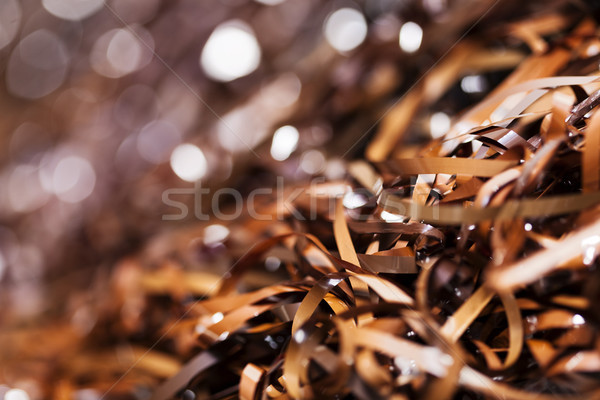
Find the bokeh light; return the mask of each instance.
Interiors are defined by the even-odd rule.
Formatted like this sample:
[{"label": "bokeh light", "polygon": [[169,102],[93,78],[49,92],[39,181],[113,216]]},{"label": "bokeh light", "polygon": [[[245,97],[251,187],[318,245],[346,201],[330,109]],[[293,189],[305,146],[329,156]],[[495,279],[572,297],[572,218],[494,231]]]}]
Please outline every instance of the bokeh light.
[{"label": "bokeh light", "polygon": [[321,151],[317,150],[309,150],[302,154],[300,164],[301,169],[308,174],[316,174],[322,171],[325,166],[326,161],[325,157]]},{"label": "bokeh light", "polygon": [[272,142],[270,151],[271,155],[275,160],[282,161],[287,159],[296,148],[299,140],[299,132],[295,127],[288,125],[279,128],[275,131]]},{"label": "bokeh light", "polygon": [[28,99],[34,99],[42,97],[56,90],[65,81],[69,62],[69,56],[65,44],[55,33],[42,29],[33,32],[23,39],[19,43],[12,52],[7,66],[6,77],[7,87],[10,92],[16,96]]},{"label": "bokeh light", "polygon": [[365,40],[367,33],[367,23],[362,13],[355,9],[351,8],[342,8],[332,13],[326,20],[324,30],[325,36],[330,45],[340,52],[347,52],[359,46]]},{"label": "bokeh light", "polygon": [[30,400],[28,393],[21,389],[14,388],[7,391],[4,395],[4,400]]},{"label": "bokeh light", "polygon": [[213,79],[226,82],[245,76],[253,72],[259,65],[261,57],[261,50],[252,30],[247,24],[238,20],[234,20],[222,24],[215,29],[206,43],[202,51],[200,59],[200,64],[207,75]]},{"label": "bokeh light", "polygon": [[137,27],[135,31],[127,29],[114,29],[107,32],[98,38],[90,54],[90,63],[92,67],[97,73],[110,78],[119,78],[136,71],[147,65],[151,60],[153,56],[154,42],[150,34],[143,28]]},{"label": "bokeh light", "polygon": [[179,130],[170,122],[162,120],[158,120],[150,123],[143,127],[138,135],[137,142],[137,148],[142,158],[152,163],[157,164],[167,161],[174,147],[179,144],[182,138]]},{"label": "bokeh light", "polygon": [[185,181],[194,182],[202,178],[206,175],[208,164],[205,156],[201,149],[192,144],[183,144],[176,147],[172,153],[170,159],[171,167],[178,177]]},{"label": "bokeh light", "polygon": [[76,203],[81,201],[90,196],[94,188],[96,179],[95,171],[89,161],[81,157],[72,155],[65,157],[59,161],[54,170],[52,177],[52,191],[62,200],[69,203]]},{"label": "bokeh light", "polygon": [[287,0],[254,0],[257,2],[263,4],[272,6],[277,5],[282,3]]},{"label": "bokeh light", "polygon": [[43,189],[40,182],[37,178],[38,174],[38,169],[35,165],[26,164],[15,167],[11,173],[8,183],[8,199],[12,209],[18,212],[30,212],[44,205],[48,199],[48,195]]},{"label": "bokeh light", "polygon": [[436,112],[431,115],[429,123],[430,133],[432,138],[438,138],[443,136],[450,129],[451,123],[450,117],[446,113],[442,112]]},{"label": "bokeh light", "polygon": [[415,22],[410,21],[403,24],[400,31],[399,36],[399,43],[402,50],[408,53],[413,53],[419,50],[421,46],[422,41],[423,37],[423,31],[421,27]]},{"label": "bokeh light", "polygon": [[100,10],[104,4],[104,0],[42,0],[42,4],[48,12],[60,18],[74,21],[83,19],[88,17]]},{"label": "bokeh light", "polygon": [[461,83],[461,87],[464,92],[469,93],[481,93],[487,89],[487,85],[485,79],[480,75],[469,75],[462,78]]},{"label": "bokeh light", "polygon": [[204,236],[203,241],[204,245],[213,246],[226,240],[230,233],[230,230],[226,226],[219,224],[213,224],[206,227],[204,231]]}]

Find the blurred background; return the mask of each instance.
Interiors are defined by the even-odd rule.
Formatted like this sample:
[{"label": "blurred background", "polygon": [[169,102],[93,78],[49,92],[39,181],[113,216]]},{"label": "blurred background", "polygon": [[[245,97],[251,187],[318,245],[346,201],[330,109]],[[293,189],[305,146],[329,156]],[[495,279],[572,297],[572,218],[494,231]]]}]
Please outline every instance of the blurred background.
[{"label": "blurred background", "polygon": [[[4,314],[33,315],[49,306],[44,284],[72,272],[90,280],[95,269],[134,251],[152,234],[173,224],[160,217],[177,211],[162,202],[162,192],[169,188],[192,188],[198,179],[204,187],[272,186],[278,174],[291,183],[319,173],[335,179],[345,174],[341,158],[360,153],[378,117],[405,88],[458,38],[463,25],[478,18],[493,2],[453,2],[442,0],[412,1],[324,2],[309,0],[213,1],[103,0],[4,0],[0,5],[1,119],[0,132],[0,273]],[[428,23],[453,25],[443,36],[422,34]],[[468,94],[483,90],[484,80],[474,77],[465,83]],[[450,123],[446,114],[437,114],[436,136]],[[173,196],[191,205],[193,196]],[[459,7],[461,22],[455,19]]]},{"label": "blurred background", "polygon": [[[167,221],[162,216],[178,211],[164,201],[164,190],[231,187],[246,193],[254,188],[274,186],[279,175],[290,185],[319,175],[332,181],[344,177],[346,161],[363,155],[367,141],[377,132],[379,120],[393,104],[462,38],[481,41],[500,55],[510,53],[513,61],[529,51],[526,45],[503,31],[506,21],[557,10],[578,17],[590,12],[593,1],[395,0],[349,1],[283,0],[1,0],[0,13],[0,324],[11,326],[43,316],[50,319],[74,301],[72,296],[111,271],[117,261],[140,250],[152,236],[199,223],[191,212],[185,220]],[[468,72],[432,107],[422,110],[411,124],[406,146],[442,136],[450,126],[451,115],[480,99],[508,74],[515,62],[488,73]],[[181,194],[177,199],[191,207],[194,196]],[[88,325],[85,312],[75,322]]]}]

